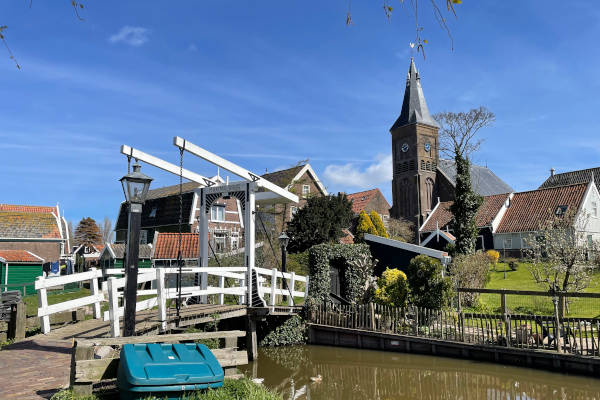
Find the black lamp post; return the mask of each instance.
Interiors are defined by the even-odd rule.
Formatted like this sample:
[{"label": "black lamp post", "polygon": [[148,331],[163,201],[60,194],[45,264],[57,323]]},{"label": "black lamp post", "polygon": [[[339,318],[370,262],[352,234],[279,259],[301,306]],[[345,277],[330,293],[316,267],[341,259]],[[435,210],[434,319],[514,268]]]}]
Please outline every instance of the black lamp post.
[{"label": "black lamp post", "polygon": [[[284,231],[282,231],[278,238],[280,245],[281,249],[282,263],[282,272],[285,273],[286,271],[287,247],[289,243],[289,239],[290,239]],[[288,289],[288,287],[287,282],[285,278],[282,279],[283,285],[283,290]],[[284,295],[282,298],[283,302],[287,301],[287,296]]]},{"label": "black lamp post", "polygon": [[133,336],[135,332],[135,321],[138,267],[139,249],[139,237],[140,233],[142,205],[145,200],[150,184],[153,179],[140,172],[140,165],[136,163],[133,166],[133,171],[120,179],[128,207],[128,220],[127,251],[125,255],[124,266],[126,278],[125,294],[124,327],[123,336]]}]

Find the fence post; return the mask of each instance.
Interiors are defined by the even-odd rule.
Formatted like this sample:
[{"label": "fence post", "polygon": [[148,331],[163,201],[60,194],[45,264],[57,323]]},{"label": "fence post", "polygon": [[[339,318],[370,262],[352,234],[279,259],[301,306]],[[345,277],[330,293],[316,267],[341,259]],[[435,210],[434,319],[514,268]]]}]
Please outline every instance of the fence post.
[{"label": "fence post", "polygon": [[464,319],[464,315],[462,311],[461,297],[461,293],[462,292],[458,291],[457,296],[457,306],[459,317],[460,325],[461,341],[464,342],[465,340],[465,334]]},{"label": "fence post", "polygon": [[[239,298],[239,304],[245,304],[245,295],[240,295]],[[245,285],[245,278],[243,278],[239,280],[240,287],[244,287]],[[246,288],[246,292],[247,294],[247,290]]]},{"label": "fence post", "polygon": [[374,305],[373,303],[369,303],[369,307],[370,319],[371,330],[375,330],[375,312]]},{"label": "fence post", "polygon": [[[36,283],[40,282],[39,283],[40,288],[38,290],[38,313],[40,309],[45,312],[48,306],[47,294],[47,290],[45,286],[45,276],[40,276],[36,278]],[[42,333],[46,334],[50,332],[50,320],[48,315],[43,315],[45,316],[40,317],[40,321],[41,329]],[[38,286],[38,284],[35,285]]]},{"label": "fence post", "polygon": [[219,286],[221,290],[221,292],[219,295],[219,304],[222,305],[224,304],[224,295],[223,291],[225,287],[225,277],[223,276],[219,276]]},{"label": "fence post", "polygon": [[165,288],[165,273],[163,268],[159,267],[160,268],[156,268],[156,283],[157,293],[158,307],[160,327],[159,326],[160,331],[165,332],[167,328],[166,305],[167,295]]},{"label": "fence post", "polygon": [[506,343],[506,347],[510,347],[511,334],[510,329],[510,323],[507,310],[506,301],[506,293],[502,293],[500,294],[501,298],[501,312],[502,314],[505,327]]},{"label": "fence post", "polygon": [[293,306],[294,305],[294,301],[293,296],[295,284],[295,272],[292,271],[291,274],[290,286],[288,287],[290,291],[290,295],[288,300],[288,304],[289,306]]},{"label": "fence post", "polygon": [[272,267],[271,283],[270,304],[273,308],[275,306],[276,302],[276,294],[275,294],[277,278],[277,269]]},{"label": "fence post", "polygon": [[120,337],[120,326],[118,312],[118,297],[117,288],[115,282],[115,277],[110,277],[107,282],[108,290],[109,311],[110,327],[112,337]]},{"label": "fence post", "polygon": [[[91,295],[97,296],[99,294],[98,279],[97,275],[96,275],[91,279],[90,284],[90,289]],[[93,303],[93,314],[95,319],[100,319],[101,317],[101,310],[100,303],[101,302],[97,301]],[[92,267],[91,266],[90,271],[96,271],[96,267]]]},{"label": "fence post", "polygon": [[8,331],[7,338],[10,339],[21,340],[25,338],[26,332],[26,321],[25,308],[25,304],[22,300],[15,304],[11,308],[11,318],[8,324]]}]

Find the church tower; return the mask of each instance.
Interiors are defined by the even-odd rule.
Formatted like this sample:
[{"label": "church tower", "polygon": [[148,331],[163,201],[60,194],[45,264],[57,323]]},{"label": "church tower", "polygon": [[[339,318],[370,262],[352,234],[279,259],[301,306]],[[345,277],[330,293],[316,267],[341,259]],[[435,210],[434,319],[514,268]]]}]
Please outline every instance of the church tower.
[{"label": "church tower", "polygon": [[390,129],[392,137],[393,171],[392,189],[393,203],[390,215],[394,218],[403,218],[421,225],[436,203],[436,173],[439,160],[439,145],[438,132],[439,126],[429,113],[421,85],[420,78],[413,59],[411,58],[402,107],[400,115]]}]

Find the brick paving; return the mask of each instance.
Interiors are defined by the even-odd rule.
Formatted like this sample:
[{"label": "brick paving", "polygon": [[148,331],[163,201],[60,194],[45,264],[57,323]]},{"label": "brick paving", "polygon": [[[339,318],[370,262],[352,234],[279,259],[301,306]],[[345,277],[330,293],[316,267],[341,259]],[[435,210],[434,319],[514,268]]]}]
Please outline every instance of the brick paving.
[{"label": "brick paving", "polygon": [[69,378],[73,340],[53,340],[40,335],[5,347],[0,351],[0,399],[6,400],[13,399],[48,399],[56,392],[69,386]]}]

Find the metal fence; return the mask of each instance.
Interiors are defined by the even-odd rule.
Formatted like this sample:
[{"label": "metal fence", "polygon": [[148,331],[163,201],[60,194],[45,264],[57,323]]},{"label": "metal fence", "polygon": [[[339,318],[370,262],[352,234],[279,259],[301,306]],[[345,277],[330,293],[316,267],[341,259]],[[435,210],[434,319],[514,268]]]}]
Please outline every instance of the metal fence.
[{"label": "metal fence", "polygon": [[549,350],[577,355],[600,357],[599,345],[600,327],[600,318],[571,318],[565,317],[557,318],[546,315],[498,313],[480,313],[465,311],[459,308],[439,310],[410,306],[404,308],[392,307],[370,303],[365,305],[346,305],[322,304],[309,311],[309,319],[311,323],[335,327],[367,330],[386,333],[431,338],[466,343],[506,347]]}]

